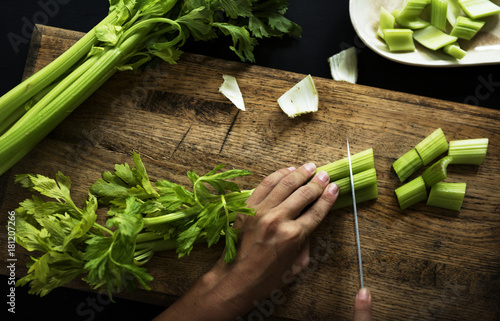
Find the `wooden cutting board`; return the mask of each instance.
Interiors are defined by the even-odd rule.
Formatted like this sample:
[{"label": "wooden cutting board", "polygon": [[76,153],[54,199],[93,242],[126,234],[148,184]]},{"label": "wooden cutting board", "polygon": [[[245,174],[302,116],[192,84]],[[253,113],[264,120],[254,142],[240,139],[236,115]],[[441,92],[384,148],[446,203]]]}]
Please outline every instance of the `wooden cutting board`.
[{"label": "wooden cutting board", "polygon": [[[0,193],[2,227],[6,224],[6,214],[31,194],[12,183],[14,175],[28,172],[52,176],[60,170],[72,179],[74,200],[83,200],[88,188],[104,170],[112,170],[115,163],[132,162],[132,150],[140,153],[152,180],[163,178],[187,185],[186,171],[206,172],[218,164],[251,170],[254,174],[240,182],[243,188],[254,188],[265,176],[280,168],[312,161],[319,166],[346,156],[345,139],[349,137],[352,153],[374,148],[379,188],[379,199],[358,206],[362,254],[364,261],[365,283],[373,292],[374,314],[378,320],[497,320],[500,313],[500,111],[493,110],[314,77],[320,99],[319,112],[290,119],[280,109],[275,100],[305,75],[186,53],[176,65],[162,64],[139,73],[125,72],[117,74],[83,104],[10,171],[1,177],[2,185]],[[284,289],[285,303],[273,306],[274,316],[300,320],[347,320],[352,318],[352,307],[359,281],[352,213],[350,208],[331,212],[311,238],[312,264],[300,277],[297,285]],[[392,162],[437,128],[442,128],[449,140],[488,137],[490,142],[487,158],[481,166],[449,166],[448,182],[467,182],[467,191],[462,211],[458,214],[420,204],[401,213],[393,190],[401,185],[391,169]],[[159,253],[145,266],[155,278],[150,292],[140,290],[132,295],[124,295],[135,300],[163,304],[185,292],[221,255],[222,245],[209,249],[197,247],[188,257],[179,260],[174,253]],[[76,32],[38,26],[26,68],[26,76],[46,65],[82,35]],[[248,110],[239,112],[218,90],[224,73],[236,76]],[[18,277],[24,276],[28,253],[18,247],[16,251]],[[74,281],[69,287],[91,291],[84,282]],[[1,273],[7,275],[8,271],[3,263]],[[6,255],[7,246],[1,246],[2,255]],[[2,233],[2,244],[6,244],[6,233]]]}]

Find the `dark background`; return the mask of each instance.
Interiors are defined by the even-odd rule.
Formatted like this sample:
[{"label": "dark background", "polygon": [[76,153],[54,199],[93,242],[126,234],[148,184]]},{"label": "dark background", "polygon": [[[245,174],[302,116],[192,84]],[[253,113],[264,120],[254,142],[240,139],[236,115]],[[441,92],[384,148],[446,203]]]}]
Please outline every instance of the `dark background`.
[{"label": "dark background", "polygon": [[[482,107],[500,109],[500,65],[450,68],[431,68],[410,66],[392,62],[375,54],[360,41],[352,26],[349,15],[349,2],[345,0],[290,0],[287,17],[302,26],[303,32],[301,39],[262,40],[256,49],[255,54],[258,65],[327,78],[331,78],[327,58],[344,49],[353,46],[358,49],[359,84],[452,101],[457,103],[472,102],[468,97],[478,97],[478,89],[482,95],[475,101]],[[104,0],[18,0],[14,1],[0,0],[0,75],[0,94],[4,93],[20,82],[28,50],[32,23],[39,23],[62,28],[86,32],[107,15],[108,1]],[[88,303],[99,298],[94,294],[66,289],[59,289],[43,298],[27,294],[27,288],[17,288],[16,293],[16,320],[31,320],[38,317],[49,317],[53,320],[150,320],[165,308],[117,299],[116,303],[108,304],[100,304],[96,302],[98,309],[90,309],[96,313],[90,314]],[[227,47],[227,43],[223,41],[212,43],[188,43],[182,50],[232,60],[239,60]],[[9,39],[9,34],[18,36],[23,42],[14,46]],[[6,276],[2,276],[0,281],[3,294],[8,287]],[[481,79],[494,82],[489,91],[485,91]],[[50,9],[50,14],[41,15],[45,7]]]}]

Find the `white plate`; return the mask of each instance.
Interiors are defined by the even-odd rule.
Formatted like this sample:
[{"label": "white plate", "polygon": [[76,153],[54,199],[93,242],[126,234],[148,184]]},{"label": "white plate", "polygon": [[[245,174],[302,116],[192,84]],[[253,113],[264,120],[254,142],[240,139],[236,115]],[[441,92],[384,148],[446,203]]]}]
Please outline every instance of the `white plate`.
[{"label": "white plate", "polygon": [[[465,41],[459,40],[461,47],[467,51],[467,55],[461,60],[455,59],[440,51],[433,51],[425,48],[416,43],[416,50],[413,52],[390,52],[383,40],[378,37],[376,33],[378,27],[380,7],[382,6],[390,12],[401,7],[405,0],[350,0],[350,17],[355,30],[363,42],[374,51],[384,57],[393,61],[406,64],[413,65],[435,67],[448,67],[478,65],[500,64],[500,19],[499,15],[492,16],[485,19],[486,23],[479,33],[470,41]],[[499,5],[500,0],[493,0],[491,1]]]}]

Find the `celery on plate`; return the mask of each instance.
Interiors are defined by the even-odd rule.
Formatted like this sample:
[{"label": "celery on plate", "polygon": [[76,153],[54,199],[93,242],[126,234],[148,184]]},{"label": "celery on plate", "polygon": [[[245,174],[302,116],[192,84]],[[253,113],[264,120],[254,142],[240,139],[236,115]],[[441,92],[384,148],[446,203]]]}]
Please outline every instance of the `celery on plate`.
[{"label": "celery on plate", "polygon": [[456,43],[453,43],[444,47],[443,50],[445,53],[457,59],[462,59],[466,56],[467,52],[461,48],[458,42],[454,42]]},{"label": "celery on plate", "polygon": [[406,0],[401,9],[393,12],[397,24],[405,28],[413,29],[417,29],[424,28],[431,24],[419,17],[427,5],[430,4],[431,0]]},{"label": "celery on plate", "polygon": [[384,30],[387,29],[395,29],[395,20],[394,16],[383,7],[381,7],[380,10],[379,19],[379,23],[377,31],[377,35],[381,38],[383,39],[385,38],[384,34]]},{"label": "celery on plate", "polygon": [[473,20],[467,17],[461,16],[457,18],[457,20],[450,33],[450,35],[463,39],[469,40],[473,38],[479,31],[483,27],[485,23],[484,21]]},{"label": "celery on plate", "polygon": [[500,13],[500,6],[499,6],[488,0],[458,0],[459,3],[463,10],[469,17],[473,19],[477,19],[486,17],[494,15]]},{"label": "celery on plate", "polygon": [[425,47],[432,50],[437,50],[457,41],[457,37],[451,36],[447,34],[441,30],[432,25],[415,31],[413,35],[414,39]]},{"label": "celery on plate", "polygon": [[486,156],[488,147],[489,139],[487,138],[482,138],[478,139],[458,140],[450,141],[449,146],[448,155],[452,157],[453,159],[451,163],[454,164],[467,164],[478,165],[482,164]]},{"label": "celery on plate", "polygon": [[441,30],[446,31],[447,16],[448,10],[448,0],[431,0],[431,24],[435,26],[437,28]]},{"label": "celery on plate", "polygon": [[384,29],[384,39],[388,47],[391,52],[399,52],[414,51],[415,47],[413,39],[413,30],[409,29]]},{"label": "celery on plate", "polygon": [[[174,63],[179,59],[182,53],[180,49],[189,38],[198,41],[206,41],[222,36],[230,36],[232,41],[230,48],[243,61],[254,61],[253,50],[257,42],[257,38],[272,37],[279,37],[285,34],[300,36],[301,28],[283,16],[287,9],[286,1],[276,6],[265,6],[265,1],[254,1],[240,2],[238,6],[229,1],[146,0],[110,1],[109,15],[72,47],[46,67],[17,86],[0,98],[0,172],[0,176],[23,157],[42,139],[118,70],[136,70],[154,58]],[[30,109],[26,111],[25,104],[40,93],[44,93]]]},{"label": "celery on plate", "polygon": [[466,183],[447,183],[441,182],[433,185],[430,191],[429,196],[427,201],[427,205],[432,206],[448,209],[456,211],[460,211],[465,197]]}]

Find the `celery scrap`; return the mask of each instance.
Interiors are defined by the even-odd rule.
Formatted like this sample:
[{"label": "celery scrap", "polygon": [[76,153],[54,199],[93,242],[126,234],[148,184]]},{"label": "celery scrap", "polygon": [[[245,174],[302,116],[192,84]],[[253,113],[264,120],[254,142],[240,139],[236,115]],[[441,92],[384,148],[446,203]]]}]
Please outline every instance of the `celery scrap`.
[{"label": "celery scrap", "polygon": [[392,165],[401,182],[405,181],[409,177],[419,169],[423,167],[423,163],[419,155],[416,150],[417,149],[412,149],[396,160]]},{"label": "celery scrap", "polygon": [[412,36],[414,31],[410,29],[384,29],[384,39],[389,48],[390,52],[410,51],[410,52],[415,50],[414,42]]},{"label": "celery scrap", "polygon": [[428,164],[440,155],[448,150],[448,143],[444,133],[440,127],[432,133],[419,143],[415,148],[422,160],[424,166]]},{"label": "celery scrap", "polygon": [[427,188],[431,187],[435,184],[442,181],[447,178],[447,169],[448,165],[453,161],[453,157],[449,156],[446,156],[441,159],[428,168],[423,172],[422,177],[424,181]]},{"label": "celery scrap", "polygon": [[407,183],[397,188],[395,191],[401,210],[403,210],[419,202],[426,200],[427,196],[427,192],[424,180],[420,175],[418,177]]},{"label": "celery scrap", "polygon": [[478,138],[480,139],[458,140],[450,141],[448,155],[453,157],[452,164],[467,164],[478,165],[482,164],[486,156],[488,147],[489,139],[487,138]]},{"label": "celery scrap", "polygon": [[418,42],[427,48],[433,50],[437,50],[450,44],[456,42],[458,38],[449,35],[434,26],[430,25],[430,26],[414,31],[413,38]]},{"label": "celery scrap", "polygon": [[222,79],[224,80],[222,84],[219,88],[219,92],[220,92],[234,104],[239,110],[245,111],[245,106],[243,97],[237,82],[236,78],[232,76],[224,74]]},{"label": "celery scrap", "polygon": [[395,20],[394,16],[383,7],[380,8],[379,23],[377,33],[378,36],[383,39],[385,38],[383,30],[387,29],[394,29],[395,27]]},{"label": "celery scrap", "polygon": [[447,54],[457,59],[462,59],[466,56],[467,52],[461,48],[457,41],[455,43],[448,45],[443,48],[443,51]]},{"label": "celery scrap", "polygon": [[448,2],[447,0],[431,0],[431,24],[435,26],[437,28],[441,30],[445,31],[446,27],[447,20]]},{"label": "celery scrap", "polygon": [[295,117],[303,114],[315,112],[318,110],[319,98],[313,79],[311,75],[308,75],[278,98],[278,103],[283,112],[287,114],[291,118],[295,118]]},{"label": "celery scrap", "polygon": [[481,18],[493,15],[500,13],[500,7],[488,0],[458,0],[459,3],[463,10],[470,18],[475,19]]},{"label": "celery scrap", "polygon": [[429,195],[427,202],[427,205],[448,209],[456,211],[460,211],[462,206],[465,195],[466,187],[466,183],[438,183],[432,186]]},{"label": "celery scrap", "polygon": [[336,54],[328,58],[331,74],[333,79],[337,81],[343,81],[351,83],[356,83],[358,78],[357,54],[355,46],[350,48],[343,50]]},{"label": "celery scrap", "polygon": [[463,39],[469,40],[473,38],[482,27],[484,26],[485,22],[483,21],[473,20],[467,17],[461,16],[457,18],[456,23],[450,33],[450,35]]}]

